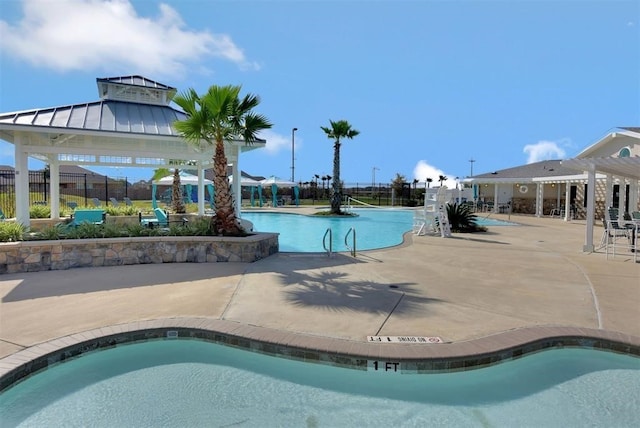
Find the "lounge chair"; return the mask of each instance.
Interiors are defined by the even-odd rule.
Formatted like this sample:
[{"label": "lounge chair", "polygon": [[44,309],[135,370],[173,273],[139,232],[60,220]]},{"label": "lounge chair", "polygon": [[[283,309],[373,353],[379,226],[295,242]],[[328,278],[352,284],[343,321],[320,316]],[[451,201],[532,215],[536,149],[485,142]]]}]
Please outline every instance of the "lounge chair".
[{"label": "lounge chair", "polygon": [[126,206],[132,206],[132,202],[130,198],[126,197],[124,197],[123,200],[125,202]]},{"label": "lounge chair", "polygon": [[90,223],[99,225],[104,223],[106,219],[106,214],[104,210],[88,209],[76,209],[72,215],[71,221],[68,226],[77,226],[83,223]]},{"label": "lounge chair", "polygon": [[0,221],[4,221],[6,218],[5,214],[4,213],[0,207]]},{"label": "lounge chair", "polygon": [[78,204],[76,202],[72,201],[66,203],[67,207],[74,210],[77,208]]},{"label": "lounge chair", "polygon": [[119,203],[116,198],[112,197],[109,198],[109,199],[111,203],[114,207],[118,207],[119,205]]},{"label": "lounge chair", "polygon": [[100,207],[101,205],[101,201],[97,198],[92,198],[92,201],[95,207]]},{"label": "lounge chair", "polygon": [[171,223],[175,223],[185,225],[189,220],[183,217],[181,220],[170,221],[167,213],[163,209],[159,208],[155,208],[154,212],[156,219],[141,219],[141,224],[147,227],[152,228],[157,227],[168,228]]}]

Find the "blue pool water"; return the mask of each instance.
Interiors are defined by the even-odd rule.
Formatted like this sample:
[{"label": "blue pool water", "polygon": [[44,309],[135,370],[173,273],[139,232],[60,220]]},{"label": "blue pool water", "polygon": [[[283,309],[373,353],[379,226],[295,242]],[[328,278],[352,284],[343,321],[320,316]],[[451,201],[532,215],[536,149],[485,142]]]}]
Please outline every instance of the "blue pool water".
[{"label": "blue pool water", "polygon": [[165,340],[126,345],[85,355],[32,376],[0,394],[0,416],[3,427],[250,427],[446,427],[635,427],[640,410],[637,394],[640,387],[640,360],[634,357],[582,349],[556,349],[542,352],[487,368],[464,372],[424,375],[351,370],[278,358],[196,340]]},{"label": "blue pool water", "polygon": [[[281,252],[324,252],[323,239],[328,228],[332,229],[332,248],[334,252],[348,251],[344,238],[352,227],[356,231],[356,250],[367,250],[391,247],[402,243],[404,233],[412,231],[414,211],[403,209],[354,209],[355,217],[337,217],[312,216],[284,213],[260,212],[242,212],[242,218],[252,222],[254,226],[254,231],[271,232],[279,233],[279,246]],[[493,226],[514,225],[516,224],[478,216],[476,221],[480,225]],[[350,234],[347,241],[351,247],[354,235]]]}]

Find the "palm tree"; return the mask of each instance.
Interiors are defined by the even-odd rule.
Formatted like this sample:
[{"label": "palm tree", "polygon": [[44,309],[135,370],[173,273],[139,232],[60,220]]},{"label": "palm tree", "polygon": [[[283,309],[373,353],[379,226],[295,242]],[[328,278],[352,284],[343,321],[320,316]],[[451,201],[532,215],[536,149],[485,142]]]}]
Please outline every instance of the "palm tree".
[{"label": "palm tree", "polygon": [[346,120],[330,121],[330,127],[320,127],[326,134],[328,138],[334,140],[333,178],[333,185],[331,199],[331,214],[341,214],[340,207],[342,199],[342,193],[340,175],[340,154],[341,138],[347,138],[351,139],[359,134],[359,131],[352,129],[352,126]]},{"label": "palm tree", "polygon": [[443,175],[439,175],[440,188],[441,186],[442,188],[444,181],[448,180],[447,179],[447,177]]},{"label": "palm tree", "polygon": [[434,180],[431,178],[426,178],[427,188],[430,188],[430,183]]},{"label": "palm tree", "polygon": [[203,142],[215,148],[213,157],[214,165],[215,208],[216,214],[212,220],[214,224],[214,229],[218,234],[227,235],[241,235],[245,233],[238,221],[227,175],[227,159],[224,147],[224,142],[243,139],[246,145],[256,141],[258,132],[273,126],[265,116],[253,112],[260,102],[259,96],[251,94],[240,97],[241,86],[228,85],[224,86],[212,85],[205,94],[199,96],[194,89],[190,89],[176,96],[173,101],[183,109],[188,116],[185,120],[175,122],[174,126],[181,136],[189,142],[199,146]]},{"label": "palm tree", "polygon": [[178,168],[174,169],[173,173],[168,169],[166,168],[160,168],[155,170],[152,179],[153,182],[170,175],[173,174],[173,178],[172,187],[172,208],[173,212],[178,214],[182,214],[186,213],[186,208],[183,201],[181,188],[181,184],[179,172]]}]

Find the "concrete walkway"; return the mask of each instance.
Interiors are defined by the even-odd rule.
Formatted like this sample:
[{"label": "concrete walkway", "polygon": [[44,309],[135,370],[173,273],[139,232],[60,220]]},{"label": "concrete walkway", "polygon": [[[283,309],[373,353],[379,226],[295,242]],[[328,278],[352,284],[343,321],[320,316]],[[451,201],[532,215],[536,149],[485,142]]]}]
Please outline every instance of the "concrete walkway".
[{"label": "concrete walkway", "polygon": [[[405,243],[399,247],[359,253],[356,258],[338,253],[331,258],[320,254],[281,253],[254,263],[168,264],[76,269],[74,270],[0,275],[0,358],[45,341],[101,327],[146,320],[181,317],[208,318],[321,337],[365,341],[368,335],[439,336],[446,342],[462,342],[524,327],[541,326],[567,326],[616,332],[632,336],[635,343],[640,343],[640,263],[634,263],[632,256],[619,255],[606,261],[604,253],[582,253],[585,224],[579,221],[565,222],[559,219],[511,216],[511,220],[522,224],[517,227],[490,227],[488,233],[456,234],[451,238],[406,235]],[[293,210],[302,214],[310,209]],[[506,219],[506,215],[491,216]],[[595,234],[599,240],[601,229]]]}]

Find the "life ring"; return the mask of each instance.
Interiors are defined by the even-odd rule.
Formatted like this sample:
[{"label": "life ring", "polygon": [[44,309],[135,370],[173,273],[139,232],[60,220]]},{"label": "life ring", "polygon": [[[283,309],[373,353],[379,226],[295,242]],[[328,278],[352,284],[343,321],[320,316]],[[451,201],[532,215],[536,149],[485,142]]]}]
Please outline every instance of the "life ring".
[{"label": "life ring", "polygon": [[528,192],[528,187],[525,185],[521,185],[519,188],[519,192],[524,194]]}]

